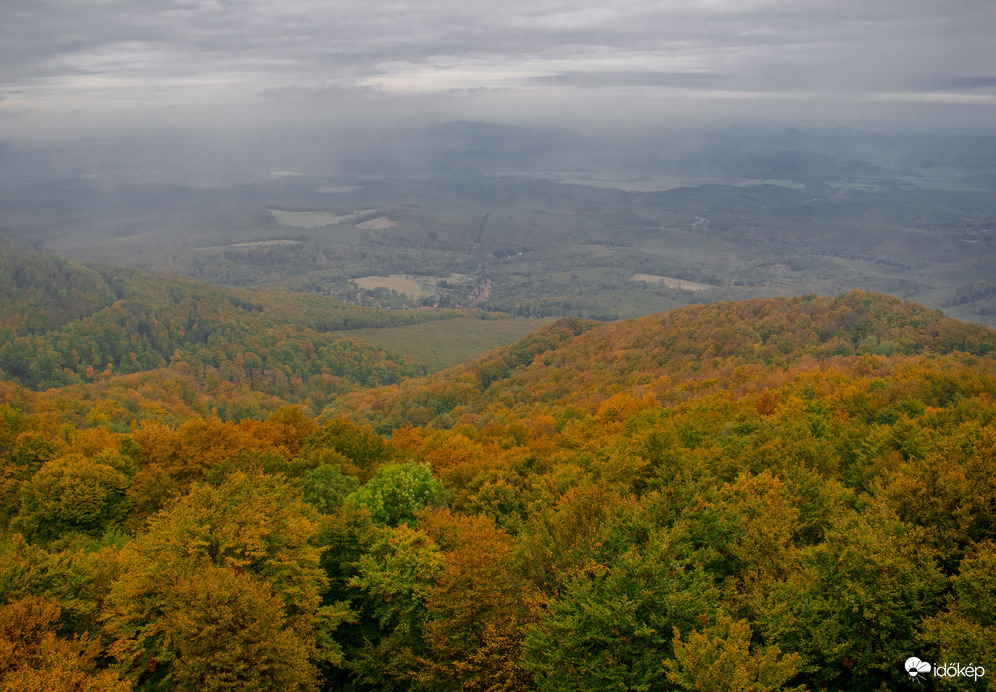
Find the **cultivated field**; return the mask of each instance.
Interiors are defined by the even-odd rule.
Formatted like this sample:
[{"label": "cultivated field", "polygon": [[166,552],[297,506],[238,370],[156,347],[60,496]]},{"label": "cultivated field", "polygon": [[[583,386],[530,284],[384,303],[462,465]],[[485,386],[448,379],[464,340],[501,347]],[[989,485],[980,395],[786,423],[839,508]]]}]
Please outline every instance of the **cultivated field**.
[{"label": "cultivated field", "polygon": [[311,229],[349,222],[374,210],[363,210],[347,214],[339,214],[329,211],[288,211],[273,209],[268,210],[282,227],[304,228]]},{"label": "cultivated field", "polygon": [[382,230],[396,226],[398,223],[385,217],[378,217],[373,219],[356,224],[354,225],[358,228],[366,230]]},{"label": "cultivated field", "polygon": [[375,346],[407,355],[433,372],[455,366],[481,356],[496,348],[514,343],[540,327],[551,322],[553,318],[539,319],[528,319],[522,318],[491,320],[468,318],[456,318],[400,327],[356,329],[341,333],[343,337],[359,339]]},{"label": "cultivated field", "polygon": [[635,274],[630,277],[629,281],[640,281],[650,283],[661,283],[670,288],[693,291],[697,291],[715,288],[715,286],[669,277],[647,274]]},{"label": "cultivated field", "polygon": [[274,240],[252,241],[237,243],[219,246],[213,246],[201,248],[203,250],[229,249],[238,248],[254,248],[280,246],[302,245],[304,241],[288,239],[272,239]]},{"label": "cultivated field", "polygon": [[[363,289],[387,288],[417,299],[434,294],[433,292],[425,288],[411,276],[401,275],[391,275],[389,276],[369,276],[357,278],[352,280],[358,286]],[[435,277],[429,277],[430,281],[435,282]]]}]

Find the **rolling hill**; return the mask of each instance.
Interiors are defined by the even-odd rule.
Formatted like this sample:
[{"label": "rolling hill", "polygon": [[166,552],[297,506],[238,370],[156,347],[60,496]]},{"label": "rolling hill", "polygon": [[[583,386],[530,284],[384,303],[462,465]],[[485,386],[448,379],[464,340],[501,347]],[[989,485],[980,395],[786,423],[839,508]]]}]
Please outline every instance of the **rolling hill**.
[{"label": "rolling hill", "polygon": [[382,326],[383,343],[461,333],[476,313],[449,311],[372,311],[314,296],[219,289],[190,279],[63,260],[11,240],[4,248],[0,405],[0,675],[28,690],[65,678],[107,690],[249,686],[305,690],[491,690],[902,689],[912,683],[903,666],[913,652],[929,662],[960,661],[996,671],[992,602],[996,552],[996,332],[890,296],[859,292],[706,304],[608,324],[567,316],[467,363],[430,374],[409,357],[342,336]]},{"label": "rolling hill", "polygon": [[[200,400],[216,399],[214,407],[203,404],[199,410],[223,415],[234,398],[247,397],[253,402],[233,407],[231,416],[262,415],[280,402],[302,403],[319,411],[331,397],[350,389],[391,383],[428,372],[426,364],[404,352],[404,337],[394,337],[395,350],[385,350],[351,334],[355,330],[383,330],[382,341],[390,330],[440,320],[480,321],[477,340],[448,350],[471,357],[527,332],[531,325],[520,319],[512,329],[503,328],[501,316],[474,311],[435,309],[392,311],[360,307],[313,294],[226,289],[188,278],[109,265],[83,264],[38,250],[10,231],[0,229],[0,370],[8,379],[33,390],[51,390],[51,397],[67,396],[86,401],[101,398],[87,389],[139,390],[150,385],[150,372],[173,382],[184,379],[183,389],[200,391]],[[439,335],[441,348],[452,339]]]},{"label": "rolling hill", "polygon": [[327,413],[346,415],[386,432],[409,423],[451,426],[464,414],[480,414],[496,402],[523,416],[539,408],[579,407],[590,412],[617,393],[653,397],[663,401],[675,397],[675,387],[735,390],[742,373],[828,365],[867,356],[929,357],[955,352],[990,358],[996,353],[996,334],[990,329],[945,317],[940,312],[883,295],[854,292],[831,299],[812,295],[788,299],[763,299],[692,306],[632,320],[603,324],[564,317],[514,345],[434,376],[343,398],[332,404]]}]

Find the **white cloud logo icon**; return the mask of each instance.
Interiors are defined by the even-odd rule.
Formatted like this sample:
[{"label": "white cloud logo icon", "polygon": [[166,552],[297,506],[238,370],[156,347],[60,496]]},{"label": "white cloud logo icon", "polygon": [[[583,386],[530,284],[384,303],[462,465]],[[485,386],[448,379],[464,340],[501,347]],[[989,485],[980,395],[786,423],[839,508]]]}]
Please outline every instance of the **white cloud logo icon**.
[{"label": "white cloud logo icon", "polygon": [[921,676],[931,673],[931,665],[927,662],[923,661],[916,657],[909,657],[905,663],[905,668],[909,675],[916,680],[920,680]]}]

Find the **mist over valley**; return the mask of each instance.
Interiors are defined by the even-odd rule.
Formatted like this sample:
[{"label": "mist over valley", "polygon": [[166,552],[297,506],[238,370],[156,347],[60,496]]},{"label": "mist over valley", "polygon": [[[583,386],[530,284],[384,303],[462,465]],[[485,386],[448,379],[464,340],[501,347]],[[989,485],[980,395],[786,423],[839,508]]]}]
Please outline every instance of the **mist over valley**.
[{"label": "mist over valley", "polygon": [[456,121],[384,131],[287,133],[280,143],[224,137],[205,149],[194,134],[158,140],[102,140],[59,145],[8,144],[3,148],[0,196],[6,225],[38,244],[80,261],[113,263],[182,274],[221,285],[310,291],[380,307],[477,307],[523,316],[573,315],[607,319],[636,316],[695,302],[809,293],[832,295],[854,289],[884,292],[940,308],[962,318],[993,325],[996,137],[886,134],[847,130],[668,127],[621,132]]}]

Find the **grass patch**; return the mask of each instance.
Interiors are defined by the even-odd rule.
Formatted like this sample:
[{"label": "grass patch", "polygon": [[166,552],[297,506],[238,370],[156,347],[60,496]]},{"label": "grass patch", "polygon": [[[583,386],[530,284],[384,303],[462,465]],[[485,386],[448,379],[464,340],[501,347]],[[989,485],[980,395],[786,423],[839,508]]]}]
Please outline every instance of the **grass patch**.
[{"label": "grass patch", "polygon": [[640,281],[650,283],[661,283],[668,287],[681,290],[696,291],[711,289],[717,287],[711,285],[663,276],[640,273],[630,276],[629,281]]},{"label": "grass patch", "polygon": [[805,183],[797,181],[785,179],[764,179],[761,184],[765,184],[774,185],[791,189],[803,189],[806,187]]},{"label": "grass patch", "polygon": [[555,318],[538,319],[516,318],[489,320],[469,318],[455,318],[446,320],[400,327],[376,329],[358,329],[340,333],[345,337],[356,338],[378,347],[407,355],[425,366],[431,373],[455,366],[481,356],[495,349],[516,342]]},{"label": "grass patch", "polygon": [[[416,299],[431,295],[434,293],[423,285],[409,277],[401,275],[392,275],[388,276],[369,276],[352,279],[352,282],[362,289],[370,289],[383,288],[395,291],[400,294],[404,294]],[[430,277],[434,284],[435,278]]]},{"label": "grass patch", "polygon": [[327,211],[289,211],[274,209],[267,210],[282,227],[311,229],[334,225],[351,221],[371,212],[371,210],[363,210],[346,214],[339,214]]}]

